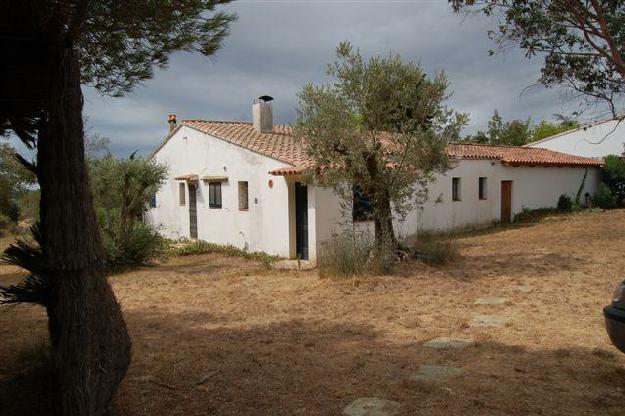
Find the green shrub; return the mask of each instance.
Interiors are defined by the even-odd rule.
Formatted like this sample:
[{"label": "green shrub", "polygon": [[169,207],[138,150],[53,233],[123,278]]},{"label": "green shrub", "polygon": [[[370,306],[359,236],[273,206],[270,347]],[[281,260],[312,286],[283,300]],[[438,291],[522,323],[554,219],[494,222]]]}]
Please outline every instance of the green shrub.
[{"label": "green shrub", "polygon": [[92,159],[88,161],[91,189],[98,216],[98,223],[106,252],[107,263],[110,269],[117,270],[147,264],[164,253],[166,248],[166,242],[157,231],[142,221],[142,213],[148,208],[151,197],[164,182],[167,174],[167,166],[133,156],[127,159],[117,159],[109,155],[101,159]]},{"label": "green shrub", "polygon": [[533,222],[537,221],[547,216],[557,214],[561,212],[561,210],[557,208],[543,208],[531,209],[524,207],[522,211],[514,216],[514,223],[518,222],[522,223]]},{"label": "green shrub", "polygon": [[456,259],[459,255],[459,249],[457,244],[451,236],[437,236],[429,234],[421,234],[413,244],[413,252],[415,258],[431,265],[441,265],[446,264]]},{"label": "green shrub", "polygon": [[618,206],[625,204],[625,157],[613,155],[610,155],[605,158],[602,172],[603,180],[615,198],[615,201]]},{"label": "green shrub", "polygon": [[604,209],[611,209],[617,207],[617,199],[610,189],[605,183],[601,183],[597,191],[592,198],[594,205]]},{"label": "green shrub", "polygon": [[364,235],[358,237],[351,235],[336,236],[324,244],[320,252],[317,260],[320,276],[325,277],[336,277],[345,278],[364,275],[369,271],[370,258],[374,256],[372,239]]},{"label": "green shrub", "polygon": [[30,220],[33,224],[39,220],[39,211],[40,191],[36,190],[31,190],[21,195],[18,200],[18,204],[20,208],[23,219]]},{"label": "green shrub", "polygon": [[557,204],[557,209],[562,212],[572,212],[573,210],[574,202],[571,197],[565,194],[561,194],[559,198]]},{"label": "green shrub", "polygon": [[182,242],[178,245],[169,247],[169,254],[175,256],[183,256],[207,254],[215,253],[233,257],[240,257],[260,262],[268,266],[273,262],[279,260],[280,256],[275,256],[262,252],[249,252],[229,244],[223,245],[208,242],[201,240],[197,240],[188,243]]},{"label": "green shrub", "polygon": [[101,208],[97,211],[100,230],[106,254],[107,265],[110,270],[119,270],[133,266],[145,265],[164,254],[166,247],[166,241],[157,231],[147,224],[136,220],[131,222],[124,233],[120,233],[119,213],[115,210],[108,210]]}]

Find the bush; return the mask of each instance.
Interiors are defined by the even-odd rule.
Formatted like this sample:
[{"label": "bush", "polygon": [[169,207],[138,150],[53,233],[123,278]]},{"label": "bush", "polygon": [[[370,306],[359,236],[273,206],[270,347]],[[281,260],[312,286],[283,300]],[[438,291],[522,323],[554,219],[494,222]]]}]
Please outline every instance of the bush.
[{"label": "bush", "polygon": [[112,271],[147,264],[165,252],[166,242],[157,231],[142,221],[142,213],[148,208],[151,197],[164,182],[167,172],[167,166],[132,156],[127,159],[117,159],[110,155],[100,159],[93,159],[88,161],[91,189],[98,216],[98,223],[106,252],[107,264]]},{"label": "bush", "polygon": [[337,236],[325,243],[320,251],[317,263],[318,265],[320,276],[324,277],[328,276],[345,278],[364,275],[368,272],[370,259],[373,255],[373,243],[369,237],[365,235],[360,236],[348,235]]},{"label": "bush", "polygon": [[602,171],[603,180],[615,198],[616,204],[619,206],[625,204],[625,157],[612,155],[608,155],[605,159]]},{"label": "bush", "polygon": [[40,192],[37,190],[30,190],[19,197],[18,202],[21,211],[22,217],[26,220],[30,220],[33,224],[39,220],[39,210]]},{"label": "bush", "polygon": [[561,212],[558,208],[543,208],[531,209],[524,207],[522,211],[514,216],[514,221],[512,222],[518,223],[516,222],[523,223],[534,222],[551,215],[557,214]]},{"label": "bush", "polygon": [[98,211],[98,221],[106,254],[106,259],[109,270],[120,270],[131,266],[146,265],[156,258],[164,254],[166,247],[166,240],[158,234],[158,232],[150,226],[140,221],[132,221],[123,235],[120,235],[119,213],[115,210],[108,210],[100,208]]},{"label": "bush", "polygon": [[617,199],[610,189],[605,183],[601,183],[597,191],[592,198],[594,205],[604,209],[611,209],[617,207]]},{"label": "bush", "polygon": [[574,203],[572,199],[572,198],[565,194],[561,194],[559,198],[557,204],[557,209],[562,212],[572,212],[573,210]]},{"label": "bush", "polygon": [[280,256],[275,256],[262,252],[249,252],[229,244],[227,245],[221,245],[200,240],[186,243],[182,243],[178,246],[173,246],[169,248],[169,254],[176,256],[185,256],[215,253],[233,257],[240,257],[252,260],[258,261],[268,266],[273,262],[279,260]]},{"label": "bush", "polygon": [[421,234],[417,240],[413,243],[413,252],[415,258],[431,265],[441,265],[446,264],[456,259],[459,255],[459,249],[454,239],[449,236],[435,236],[428,234]]}]

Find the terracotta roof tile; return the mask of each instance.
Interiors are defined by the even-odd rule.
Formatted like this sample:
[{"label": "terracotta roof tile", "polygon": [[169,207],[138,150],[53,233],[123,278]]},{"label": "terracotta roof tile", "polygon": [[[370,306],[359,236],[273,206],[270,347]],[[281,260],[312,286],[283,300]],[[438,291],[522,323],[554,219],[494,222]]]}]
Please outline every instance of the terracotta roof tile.
[{"label": "terracotta roof tile", "polygon": [[[184,120],[183,124],[248,149],[291,165],[272,171],[273,175],[300,174],[310,163],[303,147],[294,137],[292,127],[285,125],[274,125],[272,132],[268,133],[257,132],[251,123],[195,120]],[[505,146],[495,146],[480,144],[450,144],[447,148],[448,156],[453,158],[475,160],[498,160],[508,166],[599,166],[603,163],[599,160],[581,157],[540,148]]]},{"label": "terracotta roof tile", "polygon": [[577,156],[541,148],[520,147],[512,146],[496,146],[480,144],[450,144],[447,148],[447,152],[450,157],[461,159],[490,159],[499,160],[504,164],[512,166],[601,166],[603,161],[594,159]]},{"label": "terracotta roof tile", "polygon": [[293,135],[292,127],[285,125],[274,125],[272,133],[263,133],[256,131],[252,123],[238,122],[204,121],[200,120],[185,120],[183,124],[197,129],[232,143],[295,166],[302,166],[307,165],[308,159],[302,146],[298,143]]}]

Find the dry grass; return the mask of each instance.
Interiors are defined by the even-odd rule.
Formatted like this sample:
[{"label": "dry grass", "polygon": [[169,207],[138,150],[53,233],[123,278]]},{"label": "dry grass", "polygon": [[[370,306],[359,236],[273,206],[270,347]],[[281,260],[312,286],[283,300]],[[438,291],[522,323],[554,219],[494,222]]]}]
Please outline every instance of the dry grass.
[{"label": "dry grass", "polygon": [[[266,272],[260,264],[241,259],[210,255],[171,259],[168,263],[111,277],[111,281],[122,304],[133,340],[133,361],[116,403],[121,415],[334,415],[355,398],[373,396],[399,401],[404,415],[622,415],[625,401],[625,355],[617,354],[605,335],[601,310],[616,284],[625,274],[625,210],[600,213],[592,212],[543,219],[538,223],[463,236],[459,241],[461,259],[439,268],[416,262],[401,267],[398,275],[336,281],[320,279],[315,272]],[[20,368],[20,351],[33,348],[46,333],[45,312],[35,307],[21,306],[0,314],[0,390],[0,414],[6,402],[21,399],[6,394]],[[438,386],[407,381],[422,363],[464,367],[465,374]],[[440,351],[423,348],[421,343],[439,336],[472,337],[478,344],[465,350]],[[501,328],[479,328],[470,326],[472,316],[491,313],[509,321]],[[510,299],[504,306],[473,305],[476,297],[496,296]],[[1,284],[16,278],[14,271],[2,270]]]}]

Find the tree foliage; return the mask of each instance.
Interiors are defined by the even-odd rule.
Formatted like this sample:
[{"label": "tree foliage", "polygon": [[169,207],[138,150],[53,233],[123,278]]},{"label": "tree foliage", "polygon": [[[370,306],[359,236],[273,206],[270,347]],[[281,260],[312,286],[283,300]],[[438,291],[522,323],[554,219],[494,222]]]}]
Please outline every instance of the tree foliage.
[{"label": "tree foliage", "polygon": [[117,159],[109,155],[103,158],[89,160],[91,187],[98,219],[98,224],[106,251],[107,261],[110,268],[114,269],[145,264],[162,252],[164,246],[164,242],[155,229],[142,222],[142,214],[148,208],[151,198],[165,181],[167,174],[167,166],[132,156],[127,159]]},{"label": "tree foliage", "polygon": [[625,0],[449,0],[455,11],[468,10],[478,10],[488,15],[501,16],[498,28],[488,33],[501,47],[511,42],[517,44],[524,50],[527,57],[539,56],[544,60],[540,81],[545,86],[565,85],[588,98],[607,101],[615,117],[618,112],[615,102],[623,93],[625,88]]},{"label": "tree foliage", "polygon": [[603,180],[615,198],[617,205],[622,206],[625,204],[625,156],[609,155],[604,160],[604,165],[602,169],[602,174]]},{"label": "tree foliage", "polygon": [[299,94],[299,106],[295,134],[304,144],[306,150],[313,162],[312,171],[321,172],[315,178],[322,186],[331,186],[346,200],[351,200],[354,186],[358,186],[371,202],[376,229],[376,240],[379,244],[386,239],[394,240],[392,221],[393,210],[402,217],[412,205],[423,202],[427,194],[427,186],[435,173],[445,171],[450,166],[444,149],[449,140],[457,137],[467,118],[448,109],[444,103],[448,96],[448,83],[444,73],[439,73],[431,80],[416,63],[402,61],[398,55],[376,56],[366,60],[346,41],[336,48],[337,61],[328,67],[327,73],[332,79],[331,83],[319,86],[307,84]]},{"label": "tree foliage", "polygon": [[486,131],[480,130],[475,134],[466,136],[463,140],[474,143],[480,143],[494,145],[523,146],[528,143],[535,141],[578,127],[578,123],[569,119],[562,119],[559,123],[546,121],[542,120],[539,124],[534,125],[529,118],[525,121],[518,119],[514,119],[510,121],[504,121],[502,117],[496,109],[488,123],[488,127]]},{"label": "tree foliage", "polygon": [[28,190],[29,186],[33,185],[36,181],[34,174],[27,169],[18,160],[16,150],[8,143],[4,143],[0,142],[0,214],[4,215],[14,222],[18,221],[20,211],[18,201]]},{"label": "tree foliage", "polygon": [[580,124],[578,122],[570,120],[563,120],[558,123],[550,122],[543,120],[532,128],[531,140],[536,141],[567,131],[580,127]]},{"label": "tree foliage", "polygon": [[131,91],[136,84],[152,78],[154,68],[166,68],[171,53],[181,51],[200,53],[206,56],[211,56],[220,48],[236,15],[222,11],[215,11],[217,7],[231,2],[233,0],[163,0],[155,1],[133,0],[99,0],[90,2],[86,19],[83,26],[83,35],[79,41],[81,56],[82,80],[84,84],[92,85],[105,94],[118,96]]},{"label": "tree foliage", "polygon": [[506,123],[496,109],[488,124],[488,129],[485,131],[479,131],[473,136],[468,136],[465,140],[477,143],[481,143],[495,145],[507,145],[520,146],[529,142],[530,136],[530,120],[523,121],[516,119]]}]

